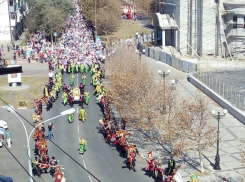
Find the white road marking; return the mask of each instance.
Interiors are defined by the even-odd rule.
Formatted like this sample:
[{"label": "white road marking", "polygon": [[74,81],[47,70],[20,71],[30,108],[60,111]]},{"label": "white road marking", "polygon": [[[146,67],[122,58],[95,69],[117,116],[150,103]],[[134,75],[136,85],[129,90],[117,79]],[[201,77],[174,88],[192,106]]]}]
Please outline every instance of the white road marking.
[{"label": "white road marking", "polygon": [[87,168],[84,160],[83,159],[83,163],[86,170],[87,170]]},{"label": "white road marking", "polygon": [[90,176],[89,177],[90,181],[93,182]]},{"label": "white road marking", "polygon": [[77,74],[77,87],[78,85],[78,72]]},{"label": "white road marking", "polygon": [[78,143],[80,140],[79,135],[78,137]]},{"label": "white road marking", "polygon": [[79,126],[77,127],[78,129],[78,134],[79,132]]}]

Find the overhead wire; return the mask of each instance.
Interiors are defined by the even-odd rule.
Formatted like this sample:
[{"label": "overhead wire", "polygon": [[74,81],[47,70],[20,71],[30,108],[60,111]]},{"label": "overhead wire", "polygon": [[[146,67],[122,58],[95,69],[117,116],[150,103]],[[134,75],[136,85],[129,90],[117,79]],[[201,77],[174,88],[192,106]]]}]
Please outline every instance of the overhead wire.
[{"label": "overhead wire", "polygon": [[29,173],[25,168],[20,162],[8,148],[7,146],[6,148],[6,146],[3,141],[2,143],[5,148],[12,156],[19,164],[28,175],[28,176],[32,178],[34,182],[36,182],[36,181]]},{"label": "overhead wire", "polygon": [[[98,178],[89,171],[84,167],[76,160],[66,152],[53,141],[49,139],[48,140],[52,143],[65,154],[77,164],[82,168],[95,179],[99,182],[101,182]],[[16,113],[29,124],[34,128],[36,127],[24,117],[17,111],[15,110]],[[6,104],[7,105],[9,105],[6,101],[1,98],[0,99],[0,100]]]}]

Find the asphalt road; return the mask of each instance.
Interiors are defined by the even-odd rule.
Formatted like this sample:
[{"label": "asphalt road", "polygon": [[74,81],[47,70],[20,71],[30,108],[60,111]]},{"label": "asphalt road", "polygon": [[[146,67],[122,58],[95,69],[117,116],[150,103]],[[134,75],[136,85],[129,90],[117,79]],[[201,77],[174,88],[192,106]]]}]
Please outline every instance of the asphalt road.
[{"label": "asphalt road", "polygon": [[[130,171],[123,163],[125,159],[121,157],[115,147],[110,147],[104,140],[103,136],[99,130],[100,126],[98,122],[103,116],[97,103],[95,96],[93,96],[93,91],[94,87],[90,85],[91,77],[89,73],[88,74],[87,84],[85,87],[90,93],[90,102],[88,106],[86,104],[84,107],[87,113],[87,122],[83,123],[78,120],[78,113],[81,108],[77,104],[73,106],[77,112],[74,117],[74,122],[70,124],[68,121],[68,116],[63,116],[52,121],[55,126],[55,138],[54,142],[70,155],[78,162],[95,176],[102,182],[134,182],[139,181],[143,182],[148,181],[153,181],[153,179],[149,178],[142,169],[148,165],[142,162],[138,159],[136,166],[137,172]],[[65,168],[63,171],[68,182],[77,182],[81,181],[88,182],[97,181],[83,169],[60,150],[55,145],[48,141],[49,157],[55,156],[58,159],[60,164]],[[62,101],[61,92],[50,112],[43,112],[44,120],[59,115],[59,113],[69,108],[69,105],[63,106]],[[84,156],[78,153],[79,145],[79,139],[82,135],[88,142]],[[35,176],[36,181],[50,181],[51,177],[47,174],[43,174],[41,179]],[[75,74],[76,77],[74,86],[78,86],[82,82],[81,78],[82,74]],[[65,74],[63,77],[63,83],[70,84],[70,75]],[[34,142],[30,145],[34,147]],[[47,129],[48,122],[45,125]]]}]

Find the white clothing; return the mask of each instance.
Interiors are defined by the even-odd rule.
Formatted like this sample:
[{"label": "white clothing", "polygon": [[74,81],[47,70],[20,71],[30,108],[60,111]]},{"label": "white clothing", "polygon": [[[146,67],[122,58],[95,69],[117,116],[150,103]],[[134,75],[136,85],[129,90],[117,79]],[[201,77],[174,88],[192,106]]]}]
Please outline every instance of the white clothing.
[{"label": "white clothing", "polygon": [[49,77],[52,78],[53,78],[54,74],[53,72],[49,72]]},{"label": "white clothing", "polygon": [[7,143],[9,148],[11,148],[11,138],[7,138]]}]

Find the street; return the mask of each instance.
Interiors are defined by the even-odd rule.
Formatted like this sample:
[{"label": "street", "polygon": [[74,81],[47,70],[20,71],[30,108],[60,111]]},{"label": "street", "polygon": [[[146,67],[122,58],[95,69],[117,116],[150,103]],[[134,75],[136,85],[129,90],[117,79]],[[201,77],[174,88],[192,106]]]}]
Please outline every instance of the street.
[{"label": "street", "polygon": [[[85,87],[90,93],[90,97],[91,97],[89,105],[83,105],[87,113],[87,122],[83,123],[78,120],[78,113],[81,107],[76,104],[73,106],[77,112],[74,116],[74,122],[70,124],[68,121],[68,116],[60,117],[51,121],[55,126],[54,132],[56,137],[52,141],[60,147],[86,169],[89,171],[101,181],[111,182],[116,181],[120,182],[131,181],[152,181],[154,180],[145,175],[145,172],[141,168],[146,167],[146,163],[143,163],[138,159],[136,166],[137,172],[130,171],[123,162],[125,161],[125,158],[120,157],[119,153],[114,146],[112,147],[105,143],[103,135],[100,131],[101,127],[98,122],[103,116],[97,103],[95,96],[93,96],[93,87],[90,83],[91,77],[89,72],[88,75],[87,84]],[[65,174],[66,181],[97,181],[95,179],[53,144],[48,140],[48,152],[50,159],[53,155],[57,159],[64,169],[62,170]],[[20,122],[14,115],[3,110],[4,114],[0,117],[8,122],[13,134],[13,146],[11,150],[16,155],[18,159],[22,158],[22,162],[26,170],[28,166],[26,154],[23,150],[25,151],[26,141],[24,132]],[[43,111],[43,120],[45,120],[53,117],[59,115],[59,113],[69,108],[69,105],[63,106],[62,101],[61,92],[58,99],[55,102],[53,108],[49,112]],[[14,174],[11,166],[11,171],[8,171],[8,168],[1,163],[1,169],[7,173],[2,173],[8,176],[12,176],[15,181],[21,182],[28,181],[28,177],[20,167],[16,166],[22,173]],[[88,142],[84,156],[78,153],[79,145],[79,140],[82,135]],[[32,121],[31,116],[34,112],[34,110],[22,110],[23,116],[27,118],[28,121]],[[37,182],[42,181],[50,181],[52,177],[48,174],[43,174],[41,179],[36,176],[34,178]],[[75,74],[76,78],[74,87],[82,82],[81,78],[83,74]],[[70,84],[70,75],[64,74],[63,77],[63,83]],[[34,159],[34,141],[31,139],[32,159]],[[25,122],[29,133],[32,129],[27,122]],[[0,149],[4,151],[4,156],[10,156],[4,148]],[[22,146],[18,153],[16,146],[18,140],[18,147]],[[45,125],[47,132],[48,121]],[[17,129],[14,125],[18,125]],[[3,159],[4,162],[7,159]],[[1,161],[3,156],[2,154]]]}]

